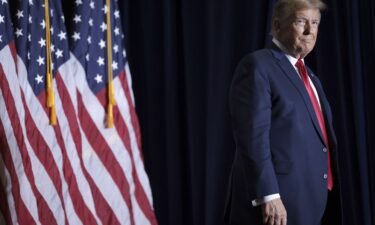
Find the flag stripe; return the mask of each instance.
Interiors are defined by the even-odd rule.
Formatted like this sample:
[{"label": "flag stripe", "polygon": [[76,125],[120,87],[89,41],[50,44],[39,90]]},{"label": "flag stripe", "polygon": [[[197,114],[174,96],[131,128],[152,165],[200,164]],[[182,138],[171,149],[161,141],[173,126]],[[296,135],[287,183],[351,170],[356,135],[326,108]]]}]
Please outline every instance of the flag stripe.
[{"label": "flag stripe", "polygon": [[[39,219],[36,211],[36,202],[29,182],[23,174],[25,173],[22,161],[18,160],[13,161],[14,158],[21,158],[21,155],[17,155],[19,153],[18,145],[24,145],[22,139],[17,141],[14,133],[22,133],[20,126],[13,127],[11,119],[16,119],[19,123],[18,116],[14,111],[14,104],[11,104],[14,100],[10,93],[5,90],[4,86],[7,86],[8,79],[3,75],[5,75],[2,65],[0,63],[0,82],[1,86],[0,99],[0,107],[1,111],[0,116],[1,117],[0,124],[0,133],[3,134],[7,141],[2,143],[2,151],[0,151],[6,167],[10,174],[12,186],[12,193],[15,200],[15,209],[17,214],[18,224],[36,224],[34,218]],[[3,51],[8,49],[6,46],[0,53],[0,59],[4,56]],[[22,199],[28,199],[28,208]],[[12,145],[14,148],[13,154],[8,145]],[[35,209],[31,211],[34,212],[32,217],[29,211],[30,208]],[[12,128],[5,132],[4,123],[7,128]],[[9,115],[13,115],[13,118],[9,118]],[[11,111],[8,114],[7,110]],[[21,181],[22,186],[19,185]]]},{"label": "flag stripe", "polygon": [[[55,80],[58,92],[55,94],[56,98],[57,114],[59,122],[57,127],[55,128],[56,132],[61,133],[57,130],[63,131],[64,135],[60,134],[58,135],[60,140],[64,146],[63,152],[64,156],[64,163],[67,168],[69,176],[65,175],[67,180],[70,185],[69,190],[75,203],[74,207],[83,223],[91,225],[97,224],[99,219],[94,217],[95,211],[91,193],[91,189],[88,184],[86,178],[83,174],[82,169],[83,164],[80,155],[78,148],[81,148],[80,135],[79,129],[76,124],[73,132],[71,128],[72,123],[77,122],[74,113],[72,110],[71,99],[61,78],[60,73]],[[62,119],[62,124],[67,124],[62,128],[60,128],[60,122]],[[61,99],[60,96],[64,96]]]},{"label": "flag stripe", "polygon": [[131,147],[133,155],[139,178],[147,196],[150,206],[152,206],[152,195],[150,186],[147,175],[144,169],[144,165],[143,156],[141,151],[140,138],[140,132],[138,120],[137,116],[136,116],[134,107],[132,107],[131,92],[124,76],[119,76],[119,81],[115,79],[115,87],[123,90],[117,93],[121,94],[117,97],[120,99],[125,99],[128,101],[123,101],[119,103],[119,108],[122,118],[130,118],[126,115],[130,115],[131,121],[130,123],[128,119],[125,119],[127,127],[128,127],[130,136],[131,143]]},{"label": "flag stripe", "polygon": [[[115,206],[115,202],[122,201],[117,197],[121,195],[117,188],[110,175],[94,151],[93,147],[91,146],[86,137],[83,137],[82,145],[83,147],[82,149],[83,161],[87,170],[87,175],[90,186],[95,187],[93,194],[94,199],[103,198],[102,205],[96,205],[97,213],[103,224],[120,224],[116,216],[121,215],[122,212],[118,212],[120,209]],[[127,217],[126,213],[122,216]]]},{"label": "flag stripe", "polygon": [[[68,189],[71,199],[74,203],[73,208],[67,207],[66,212],[68,215],[74,212],[69,213],[69,211],[75,211],[79,217],[80,221],[84,221],[84,224],[91,225],[96,224],[95,220],[92,214],[85,204],[81,193],[78,188],[77,179],[74,174],[71,166],[70,161],[67,156],[67,150],[64,143],[63,143],[60,125],[59,120],[54,129],[56,133],[57,140],[62,150],[62,157],[64,176],[66,181],[68,185]],[[57,95],[55,95],[55,101],[58,101]],[[70,223],[75,225],[76,223]]]},{"label": "flag stripe", "polygon": [[[127,98],[121,94],[126,94],[126,89],[121,88],[121,85],[125,78],[124,73],[121,73],[119,77],[115,79],[114,83],[117,91],[116,95],[117,99],[124,99],[124,101],[119,102],[117,108],[117,105],[114,109],[116,114],[118,114],[117,119],[116,128],[118,131],[131,159],[132,171],[132,175],[134,179],[135,189],[135,195],[138,203],[142,211],[145,215],[151,224],[156,224],[156,219],[153,212],[149,198],[146,194],[144,187],[150,186],[149,185],[146,178],[144,173],[143,162],[140,158],[140,152],[134,136],[135,132],[131,132],[133,135],[132,144],[131,139],[129,132],[133,127],[132,124],[129,124],[128,117],[124,116],[124,111],[122,114],[119,109],[125,110],[129,109],[128,104],[130,105],[131,99]],[[139,178],[139,174],[142,176],[144,182],[142,185]],[[126,114],[130,116],[130,113]],[[129,95],[126,97],[130,97]],[[125,98],[127,101],[126,103]]]},{"label": "flag stripe", "polygon": [[[12,184],[12,197],[17,200],[15,203],[16,215],[14,215],[12,219],[13,223],[14,224],[15,224],[17,219],[19,224],[29,224],[31,225],[36,224],[35,221],[31,215],[29,211],[25,205],[23,200],[21,199],[21,195],[22,195],[16,173],[17,173],[13,163],[13,161],[11,157],[9,147],[7,143],[2,143],[2,149],[1,153],[3,158],[4,158],[5,164],[9,171],[11,176],[10,176]],[[0,124],[0,132],[3,133],[4,131],[4,127],[1,119]],[[1,96],[3,94],[1,93],[0,93]],[[21,188],[25,188],[27,187],[23,187]],[[8,198],[9,200],[9,195]]]},{"label": "flag stripe", "polygon": [[[35,184],[43,198],[42,204],[46,203],[46,206],[51,213],[50,215],[43,210],[43,215],[50,224],[53,220],[48,217],[54,217],[55,222],[59,221],[59,224],[64,224],[67,222],[63,196],[66,191],[62,189],[62,182],[66,182],[61,176],[61,150],[56,142],[56,138],[53,131],[53,127],[49,126],[45,121],[48,121],[48,117],[45,114],[45,109],[39,103],[39,99],[34,95],[27,78],[27,74],[25,66],[20,58],[18,58],[18,77],[22,91],[21,92],[21,100],[24,106],[25,119],[26,125],[25,129],[28,142],[32,147],[33,151],[29,151],[29,155],[31,156],[33,166],[38,168],[33,170],[37,178],[43,180],[43,182],[36,182]],[[39,98],[44,99],[43,92]],[[50,149],[56,149],[53,151]]]},{"label": "flag stripe", "polygon": [[[57,81],[59,94],[62,96],[69,96],[62,99],[64,107],[63,108],[71,131],[71,135],[74,140],[75,145],[80,166],[77,165],[76,168],[82,170],[83,175],[81,175],[79,181],[81,187],[82,185],[81,191],[86,195],[85,200],[90,202],[88,204],[92,212],[95,212],[95,208],[99,214],[100,218],[104,221],[106,221],[105,216],[108,212],[112,211],[110,207],[99,190],[92,178],[87,171],[82,158],[83,156],[82,146],[83,146],[82,139],[85,136],[81,135],[81,131],[82,132],[77,120],[77,110],[75,106],[77,106],[77,97],[75,93],[76,88],[74,81],[70,75],[75,73],[71,69],[75,67],[74,64],[76,62],[71,59],[59,68],[60,76],[56,77]],[[88,184],[82,182],[87,180]],[[75,159],[71,158],[71,162]],[[96,203],[92,203],[92,199]],[[62,113],[61,117],[65,116]],[[98,224],[101,222],[97,220]]]},{"label": "flag stripe", "polygon": [[[126,64],[125,69],[125,75],[120,77],[122,87],[125,93],[126,99],[128,103],[128,107],[130,110],[129,114],[130,114],[134,132],[135,133],[138,146],[139,153],[141,153],[140,148],[141,150],[141,134],[139,125],[138,118],[135,111],[134,100],[132,96],[132,93],[129,85],[131,85],[130,71],[128,65],[129,64]],[[143,155],[141,155],[142,160],[143,162]]]},{"label": "flag stripe", "polygon": [[[25,141],[24,137],[28,135],[23,136],[21,132],[22,132],[22,125],[19,120],[16,108],[14,104],[14,98],[13,101],[7,101],[8,111],[10,116],[10,120],[12,124],[13,130],[20,132],[21,133],[15,133],[16,138],[19,145],[19,149],[25,170],[26,175],[30,180],[31,187],[36,198],[38,209],[39,218],[42,224],[57,224],[56,218],[54,217],[52,212],[42,194],[49,194],[45,192],[40,193],[42,192],[37,188],[42,186],[43,190],[46,185],[40,185],[40,182],[35,182],[32,165],[36,165],[36,161],[32,155],[28,155],[33,153],[32,150],[28,152]],[[4,92],[7,93],[13,92],[9,87],[7,82],[3,82],[1,87]],[[26,123],[29,123],[31,118],[26,107],[25,109],[25,119]],[[23,100],[18,99],[15,101],[24,102],[24,97],[22,93],[21,99]],[[34,170],[34,172],[42,172],[39,168],[38,170]],[[34,160],[35,164],[32,162]],[[28,127],[30,124],[27,124]],[[31,133],[32,136],[32,130]]]},{"label": "flag stripe", "polygon": [[[95,224],[97,219],[95,219],[92,213],[85,203],[79,190],[76,176],[73,172],[72,168],[71,163],[74,159],[73,158],[78,156],[75,151],[71,157],[68,157],[67,152],[72,152],[75,147],[68,142],[69,149],[66,148],[62,137],[61,130],[59,123],[55,128],[57,135],[58,141],[60,142],[60,146],[63,146],[62,150],[64,167],[66,171],[64,173],[69,184],[70,184],[69,191],[75,203],[74,206],[81,220],[86,224],[92,225]],[[63,112],[64,108],[70,106],[70,97],[66,90],[65,86],[62,81],[59,72],[55,79],[56,82],[55,87],[58,91],[55,96],[56,101],[58,104],[58,113],[59,119],[66,119]],[[68,125],[68,121],[64,120],[63,124],[67,124],[64,127],[64,137],[70,136],[70,130],[67,125]],[[64,96],[62,100],[64,103],[61,102],[60,96]],[[86,178],[80,177],[81,180]],[[68,177],[66,173],[70,174]],[[84,193],[87,190],[83,190]],[[89,198],[92,198],[91,194]],[[80,166],[78,161],[79,168]],[[67,139],[64,140],[68,141]]]},{"label": "flag stripe", "polygon": [[[91,118],[91,115],[87,111],[83,102],[82,97],[78,92],[78,101],[80,122],[83,130],[85,132],[87,139],[91,146],[93,146],[95,151],[105,167],[108,171],[115,184],[120,191],[122,197],[125,201],[129,211],[131,211],[126,213],[129,214],[131,219],[131,224],[134,224],[132,214],[132,206],[130,198],[130,192],[129,185],[116,158],[112,153],[111,149],[107,144],[105,140],[98,129],[95,125]],[[118,214],[117,218],[122,218]],[[127,211],[126,207],[124,211]]]},{"label": "flag stripe", "polygon": [[[117,123],[116,124],[116,128],[125,146],[131,160],[131,164],[132,168],[131,167],[134,187],[134,192],[137,203],[141,209],[143,214],[147,217],[148,203],[147,197],[144,195],[144,191],[142,187],[138,181],[139,181],[134,162],[130,148],[129,138],[125,124],[121,117],[117,106],[115,106],[113,110],[114,110],[114,115],[116,119]],[[149,220],[152,218],[148,218]],[[137,216],[136,219],[138,219]]]},{"label": "flag stripe", "polygon": [[[131,162],[126,165],[131,165],[131,169],[132,173],[128,177],[129,183],[134,187],[132,193],[134,193],[137,202],[132,204],[139,204],[143,215],[147,217],[148,221],[147,223],[156,224],[156,219],[154,215],[153,210],[149,201],[150,197],[146,196],[145,192],[139,180],[138,175],[136,170],[135,172],[135,165],[139,166],[138,167],[138,171],[144,171],[143,162],[140,156],[138,147],[137,143],[133,143],[133,149],[137,156],[137,162],[135,162],[133,158],[132,147],[130,146],[129,133],[127,127],[132,127],[132,123],[134,123],[134,117],[130,119],[133,119],[126,125],[124,121],[125,116],[119,115],[119,110],[117,106],[113,107],[114,112],[114,116],[116,123],[116,128],[121,138],[121,142],[124,144],[126,152],[128,153]],[[123,106],[121,107],[129,109],[129,99],[131,103],[129,91],[127,97],[122,85],[119,81],[120,78],[125,76],[124,71],[119,74],[119,76],[114,79],[116,94],[116,99],[123,99],[123,101],[118,101],[117,104]],[[103,91],[96,94],[96,96],[100,102],[103,107],[105,107],[106,97],[106,92]],[[128,111],[122,113],[129,115],[132,113]],[[148,183],[143,186],[149,186]],[[128,85],[124,84],[125,88]],[[146,178],[143,180],[148,180],[145,175]],[[125,79],[124,83],[126,83]]]}]

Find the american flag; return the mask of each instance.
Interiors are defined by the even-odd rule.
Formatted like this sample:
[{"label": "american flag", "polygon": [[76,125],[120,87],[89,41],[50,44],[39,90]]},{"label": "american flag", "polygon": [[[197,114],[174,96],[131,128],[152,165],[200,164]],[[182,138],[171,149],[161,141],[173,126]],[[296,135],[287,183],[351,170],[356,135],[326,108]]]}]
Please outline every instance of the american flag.
[{"label": "american flag", "polygon": [[[107,5],[105,0],[88,1],[77,0],[66,3],[74,5],[74,14],[70,29],[65,28],[66,23],[62,9],[62,1],[26,0],[0,0],[0,179],[0,224],[133,224],[157,224],[152,205],[152,197],[149,183],[142,159],[140,134],[131,87],[131,79],[124,46],[124,39],[117,2],[113,0]],[[47,49],[51,50],[52,82],[57,122],[55,126],[50,125],[51,112],[47,104]],[[113,106],[114,128],[106,128],[106,122],[108,99],[108,64],[113,72],[114,97],[117,104]],[[107,46],[112,49],[112,61],[108,63]],[[110,23],[107,23],[106,12],[110,12]],[[9,3],[14,11],[10,18]],[[107,34],[110,30],[111,41],[107,41]],[[50,42],[46,36],[48,30],[50,34]],[[47,19],[45,13],[46,9],[49,14]]]}]

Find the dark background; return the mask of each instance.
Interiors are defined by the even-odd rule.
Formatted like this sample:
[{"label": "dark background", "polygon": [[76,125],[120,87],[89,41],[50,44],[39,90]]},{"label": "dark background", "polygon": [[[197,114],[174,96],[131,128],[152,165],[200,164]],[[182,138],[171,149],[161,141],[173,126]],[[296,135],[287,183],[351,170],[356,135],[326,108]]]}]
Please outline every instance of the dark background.
[{"label": "dark background", "polygon": [[[153,192],[155,211],[160,225],[223,225],[223,211],[228,177],[235,150],[228,108],[228,90],[235,67],[239,60],[248,53],[263,47],[270,42],[270,19],[274,0],[124,0],[119,2],[122,8],[127,45],[127,52],[132,74],[137,110],[142,129],[144,157]],[[345,225],[371,225],[375,224],[375,92],[375,0],[327,0],[328,10],[323,13],[317,47],[307,58],[307,63],[319,76],[324,86],[334,114],[334,123],[339,143],[339,155],[343,193]]]}]

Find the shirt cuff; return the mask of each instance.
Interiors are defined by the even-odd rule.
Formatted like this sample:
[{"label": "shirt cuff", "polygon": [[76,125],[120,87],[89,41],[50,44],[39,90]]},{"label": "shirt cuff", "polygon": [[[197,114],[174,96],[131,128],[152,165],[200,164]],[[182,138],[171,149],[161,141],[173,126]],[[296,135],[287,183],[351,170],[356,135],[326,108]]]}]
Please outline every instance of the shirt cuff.
[{"label": "shirt cuff", "polygon": [[267,202],[271,201],[275,199],[280,198],[280,194],[278,193],[274,194],[273,194],[265,196],[262,198],[256,199],[252,201],[252,205],[255,207],[256,206],[258,206]]}]

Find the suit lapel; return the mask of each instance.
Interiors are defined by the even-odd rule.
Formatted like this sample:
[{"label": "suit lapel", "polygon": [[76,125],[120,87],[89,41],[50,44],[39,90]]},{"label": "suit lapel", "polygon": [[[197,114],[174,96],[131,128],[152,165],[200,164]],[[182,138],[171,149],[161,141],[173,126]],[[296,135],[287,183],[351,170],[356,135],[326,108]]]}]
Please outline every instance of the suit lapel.
[{"label": "suit lapel", "polygon": [[308,110],[311,119],[313,123],[315,128],[319,135],[322,141],[322,143],[325,143],[315,112],[309,96],[307,92],[301,79],[294,68],[281,50],[277,48],[274,44],[271,48],[272,53],[274,57],[278,60],[279,65],[284,73],[298,91],[302,98]]}]

